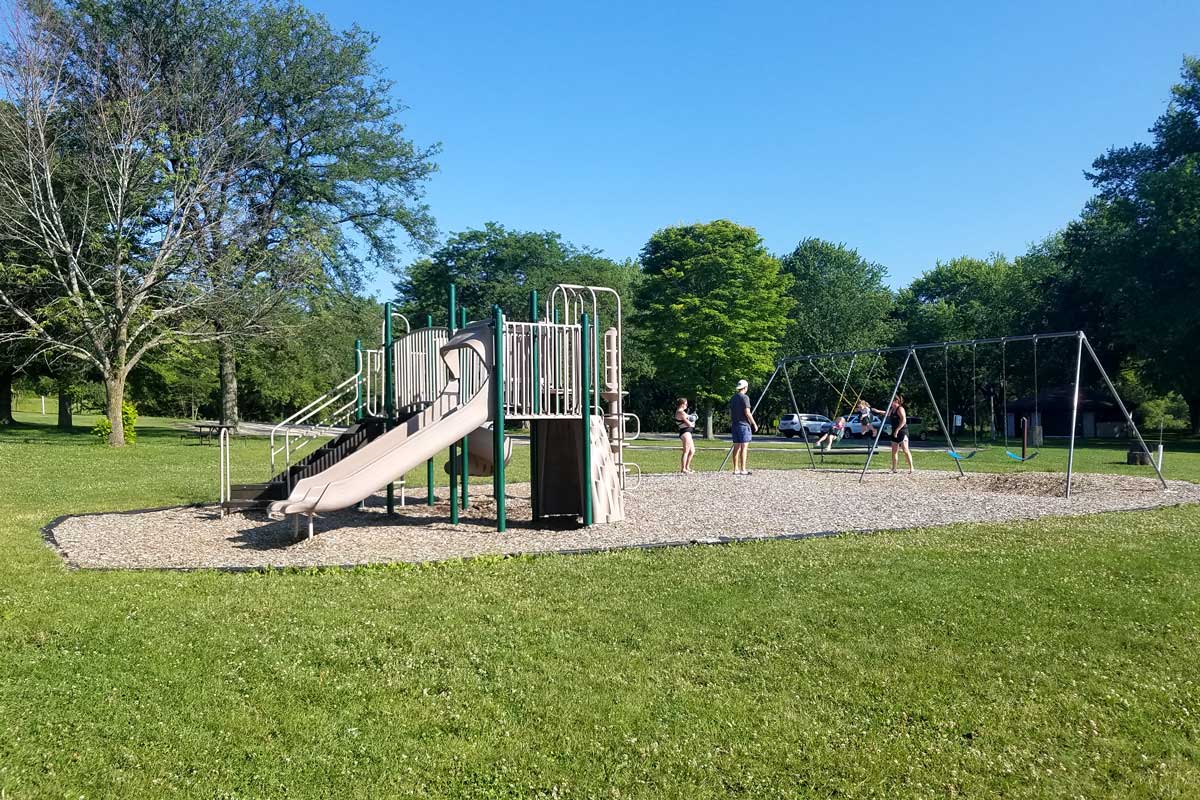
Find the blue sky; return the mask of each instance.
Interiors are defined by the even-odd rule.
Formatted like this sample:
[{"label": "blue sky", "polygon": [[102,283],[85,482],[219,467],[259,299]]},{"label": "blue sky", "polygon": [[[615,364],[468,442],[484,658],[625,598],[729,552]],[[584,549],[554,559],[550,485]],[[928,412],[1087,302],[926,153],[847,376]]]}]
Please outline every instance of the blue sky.
[{"label": "blue sky", "polygon": [[[309,1],[339,27],[356,23],[380,35],[379,60],[405,103],[408,132],[420,143],[442,142],[444,150],[426,196],[444,235],[493,220],[516,229],[555,230],[574,243],[597,247],[613,258],[634,257],[651,233],[666,225],[725,218],[756,227],[772,252],[786,252],[807,235],[844,242],[889,268],[894,286],[903,285],[939,259],[999,252],[1014,255],[1075,217],[1092,191],[1081,173],[1106,148],[1147,138],[1146,130],[1163,109],[1185,53],[1200,55],[1200,2],[1167,2],[846,4],[761,2],[744,9],[733,3],[393,3]],[[381,274],[372,287],[386,292],[391,279]]]}]

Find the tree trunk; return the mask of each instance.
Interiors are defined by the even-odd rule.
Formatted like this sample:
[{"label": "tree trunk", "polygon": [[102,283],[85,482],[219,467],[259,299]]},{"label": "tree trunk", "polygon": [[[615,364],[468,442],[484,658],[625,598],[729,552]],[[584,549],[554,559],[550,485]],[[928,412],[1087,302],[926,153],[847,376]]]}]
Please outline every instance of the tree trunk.
[{"label": "tree trunk", "polygon": [[1188,394],[1185,398],[1188,406],[1189,412],[1190,430],[1193,435],[1200,435],[1200,392],[1193,394]]},{"label": "tree trunk", "polygon": [[0,365],[0,425],[9,425],[15,422],[13,415],[13,404],[12,381],[15,370],[11,364]]},{"label": "tree trunk", "polygon": [[124,400],[125,377],[111,376],[105,379],[106,401],[106,415],[111,425],[108,443],[111,447],[123,447],[125,443],[125,436],[122,411]]},{"label": "tree trunk", "polygon": [[58,382],[57,387],[58,408],[57,415],[57,427],[61,430],[68,431],[72,431],[73,419],[71,405],[71,401],[68,384],[64,382]]},{"label": "tree trunk", "polygon": [[706,414],[705,433],[705,439],[710,440],[714,439],[713,423],[714,413],[714,408],[710,405],[706,407],[705,414]]},{"label": "tree trunk", "polygon": [[221,397],[220,420],[222,424],[237,426],[239,422],[238,403],[238,391],[236,369],[236,355],[233,342],[229,339],[223,339],[219,341],[218,351]]}]

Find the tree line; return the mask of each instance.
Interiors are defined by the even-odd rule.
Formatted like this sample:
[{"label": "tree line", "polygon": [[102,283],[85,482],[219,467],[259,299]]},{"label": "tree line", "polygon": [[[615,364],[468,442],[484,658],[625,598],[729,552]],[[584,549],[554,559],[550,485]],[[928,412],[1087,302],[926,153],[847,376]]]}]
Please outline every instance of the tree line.
[{"label": "tree line", "polygon": [[[406,137],[395,89],[373,63],[376,38],[362,29],[334,30],[323,17],[287,0],[19,0],[0,60],[0,421],[11,421],[12,382],[102,409],[112,425],[110,444],[123,444],[120,407],[130,398],[146,413],[272,419],[297,408],[338,381],[351,367],[353,341],[376,342],[380,303],[357,295],[371,270],[395,271],[395,299],[415,323],[445,323],[446,285],[456,283],[460,302],[478,319],[497,303],[516,319],[527,313],[529,291],[565,282],[611,286],[621,292],[626,316],[626,378],[631,406],[652,428],[665,424],[675,396],[688,396],[712,425],[738,378],[762,382],[782,355],[1051,330],[1085,329],[1126,391],[1147,408],[1186,403],[1192,431],[1200,433],[1200,364],[1189,348],[1200,328],[1195,298],[1200,250],[1200,60],[1186,58],[1169,106],[1150,129],[1151,140],[1103,153],[1086,173],[1097,193],[1076,218],[1017,258],[965,256],[934,264],[905,288],[892,291],[886,266],[869,261],[849,245],[802,237],[789,253],[771,253],[753,228],[726,220],[667,227],[652,234],[635,259],[615,260],[551,231],[517,231],[494,222],[439,239],[422,191],[436,170],[437,145],[419,145]],[[983,394],[1029,392],[1033,378],[1029,355],[957,351],[932,356],[952,405],[962,408]],[[858,388],[883,389],[888,366],[837,362],[824,374],[800,373],[792,390],[803,410],[831,409],[848,366]],[[1041,354],[1048,375],[1062,375],[1067,357],[1050,347]],[[765,400],[768,415],[791,407],[791,398],[777,392]],[[414,262],[398,264],[400,246],[423,253]]]}]

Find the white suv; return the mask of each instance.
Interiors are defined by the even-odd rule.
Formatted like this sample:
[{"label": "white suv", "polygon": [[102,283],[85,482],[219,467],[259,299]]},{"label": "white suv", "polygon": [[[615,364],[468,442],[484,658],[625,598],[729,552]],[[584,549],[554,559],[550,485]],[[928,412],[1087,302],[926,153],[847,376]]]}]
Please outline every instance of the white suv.
[{"label": "white suv", "polygon": [[828,417],[816,414],[786,414],[781,417],[779,425],[779,434],[789,438],[802,435],[802,429],[807,431],[809,437],[818,437],[831,426],[832,422]]}]

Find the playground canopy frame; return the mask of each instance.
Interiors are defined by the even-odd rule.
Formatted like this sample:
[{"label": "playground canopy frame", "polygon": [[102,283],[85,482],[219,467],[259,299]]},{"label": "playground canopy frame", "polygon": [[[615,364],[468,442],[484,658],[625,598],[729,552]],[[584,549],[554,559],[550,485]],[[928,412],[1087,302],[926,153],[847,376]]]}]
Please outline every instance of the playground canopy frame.
[{"label": "playground canopy frame", "polygon": [[[1137,426],[1084,332],[1072,331],[954,340],[791,356],[780,359],[753,407],[755,412],[777,377],[782,372],[795,413],[800,413],[787,369],[789,365],[808,363],[823,359],[855,357],[863,355],[904,354],[904,360],[897,375],[893,390],[885,408],[891,407],[910,363],[915,366],[929,399],[950,452],[957,452],[950,431],[944,421],[934,393],[926,377],[918,352],[959,346],[1002,345],[1015,342],[1034,342],[1055,339],[1076,339],[1076,349],[1065,495],[1069,499],[1072,493],[1081,368],[1085,348],[1123,416],[1125,423],[1132,432],[1154,470],[1164,491],[1168,488],[1159,466],[1151,454]],[[859,483],[864,480],[883,432],[882,423],[872,444],[868,449],[866,461],[859,475]],[[804,442],[813,469],[817,468],[813,459],[811,446],[805,433]],[[960,460],[955,459],[960,477],[965,475]],[[732,447],[719,468],[724,469],[732,451]]]}]

